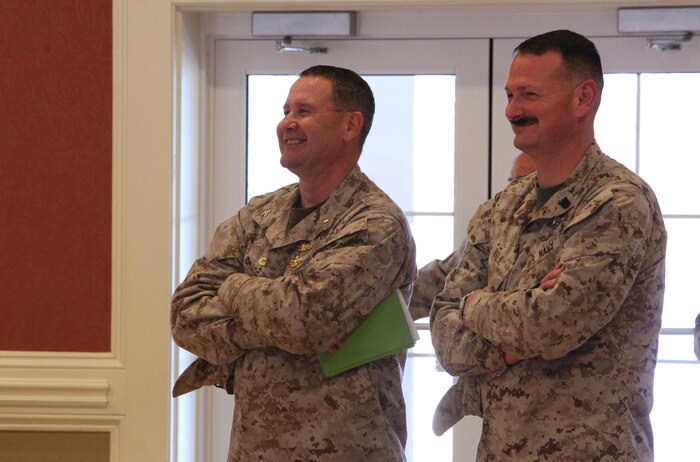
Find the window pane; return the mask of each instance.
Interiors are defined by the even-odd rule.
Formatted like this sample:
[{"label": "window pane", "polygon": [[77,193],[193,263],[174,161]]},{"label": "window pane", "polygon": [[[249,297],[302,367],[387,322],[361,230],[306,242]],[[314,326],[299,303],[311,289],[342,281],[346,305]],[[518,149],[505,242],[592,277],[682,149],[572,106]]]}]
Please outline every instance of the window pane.
[{"label": "window pane", "polygon": [[698,274],[696,269],[697,263],[700,259],[700,247],[697,243],[697,239],[700,234],[700,218],[673,218],[665,217],[665,224],[668,234],[666,261],[666,271],[663,319],[662,325],[666,328],[694,328],[694,320],[700,310],[700,303],[697,298]]},{"label": "window pane", "polygon": [[642,74],[640,82],[640,174],[652,187],[656,192],[663,214],[700,214],[700,196],[699,183],[695,177],[700,168],[700,146],[697,141],[697,118],[694,113],[700,100],[697,95],[697,90],[700,86],[700,73],[686,74]]},{"label": "window pane", "polygon": [[[659,362],[680,361],[696,362],[696,358],[694,352],[694,336],[689,332],[687,335],[682,335],[662,334],[659,338],[659,345],[658,358]],[[694,316],[691,324],[694,326]]]},{"label": "window pane", "polygon": [[417,173],[414,178],[414,212],[435,211],[452,213],[454,209],[454,146],[455,132],[454,127],[455,113],[455,76],[416,76],[415,81],[414,143],[413,163]]},{"label": "window pane", "polygon": [[694,462],[698,460],[697,440],[698,436],[698,416],[700,416],[700,395],[697,388],[700,383],[700,363],[695,362],[682,364],[670,363],[657,363],[655,375],[655,382],[654,405],[651,416],[654,433],[655,460],[662,462]]},{"label": "window pane", "polygon": [[416,245],[417,254],[416,258],[418,269],[434,259],[443,259],[452,253],[453,249],[453,226],[454,218],[451,216],[416,216],[409,217],[409,221]]},{"label": "window pane", "polygon": [[363,171],[379,186],[404,210],[413,210],[413,180],[415,169],[412,159],[414,148],[413,131],[414,91],[413,76],[365,76],[374,94],[376,107],[373,124],[365,145],[359,162]]},{"label": "window pane", "polygon": [[283,116],[283,106],[287,98],[290,86],[299,78],[295,75],[250,75],[248,79],[248,106],[247,110],[248,124],[247,163],[247,200],[255,196],[275,190],[285,185],[298,181],[297,177],[279,165],[280,153],[276,133],[276,127]]},{"label": "window pane", "polygon": [[603,152],[625,165],[631,170],[636,172],[637,118],[637,74],[605,74],[604,79],[604,89],[602,95],[601,105],[595,118],[595,129],[596,139]]},{"label": "window pane", "polygon": [[432,429],[433,414],[440,400],[446,391],[452,386],[454,379],[440,368],[435,358],[429,330],[420,330],[420,339],[414,348],[409,351],[409,355],[405,370],[403,384],[404,393],[407,404],[407,413],[409,429],[409,435],[406,449],[408,460],[413,462],[446,461],[452,461],[452,430],[449,430],[439,437],[435,436]]},{"label": "window pane", "polygon": [[454,173],[454,76],[365,76],[375,95],[376,112],[371,132],[366,142],[360,162],[363,171],[371,178],[405,211],[453,213],[454,195],[453,181]]}]

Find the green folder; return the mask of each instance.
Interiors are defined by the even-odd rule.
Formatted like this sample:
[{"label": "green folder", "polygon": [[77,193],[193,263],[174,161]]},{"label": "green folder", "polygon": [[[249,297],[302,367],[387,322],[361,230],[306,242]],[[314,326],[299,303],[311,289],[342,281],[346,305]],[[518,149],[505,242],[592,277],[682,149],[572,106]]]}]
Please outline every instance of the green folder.
[{"label": "green folder", "polygon": [[343,347],[336,353],[323,352],[318,355],[323,372],[326,377],[332,377],[350,369],[357,367],[375,360],[413,347],[418,339],[418,334],[401,293],[397,290],[379,303],[345,338]]}]

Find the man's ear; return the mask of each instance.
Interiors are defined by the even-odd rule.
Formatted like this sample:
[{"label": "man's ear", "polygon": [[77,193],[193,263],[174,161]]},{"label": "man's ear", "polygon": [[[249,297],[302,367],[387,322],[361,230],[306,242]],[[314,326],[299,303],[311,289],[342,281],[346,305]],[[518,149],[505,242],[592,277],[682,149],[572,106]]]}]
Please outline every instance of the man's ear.
[{"label": "man's ear", "polygon": [[593,79],[589,79],[582,82],[577,86],[576,95],[577,112],[583,117],[592,111],[596,111],[599,92],[598,84]]},{"label": "man's ear", "polygon": [[358,138],[364,123],[364,119],[363,114],[359,111],[357,111],[348,113],[346,117],[345,134],[345,140],[349,142],[353,140],[354,138]]}]

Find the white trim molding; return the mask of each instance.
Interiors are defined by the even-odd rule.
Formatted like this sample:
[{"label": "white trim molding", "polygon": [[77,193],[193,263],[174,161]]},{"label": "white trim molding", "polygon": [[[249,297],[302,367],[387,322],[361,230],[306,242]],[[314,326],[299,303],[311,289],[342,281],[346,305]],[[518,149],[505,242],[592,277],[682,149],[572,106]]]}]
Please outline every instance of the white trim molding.
[{"label": "white trim molding", "polygon": [[107,408],[109,403],[109,382],[104,379],[93,380],[37,379],[19,377],[17,378],[0,378],[0,406],[11,406],[51,408],[57,407],[66,408]]},{"label": "white trim molding", "polygon": [[0,351],[0,370],[12,368],[23,369],[49,369],[54,370],[59,369],[63,370],[72,369],[77,369],[81,370],[88,369],[123,369],[123,364],[116,356],[111,353],[74,353],[52,352],[29,352],[7,351]]},{"label": "white trim molding", "polygon": [[122,415],[87,415],[57,414],[41,415],[18,413],[2,413],[0,416],[0,431],[43,431],[50,432],[54,431],[87,432],[110,432],[114,438],[123,419]]}]

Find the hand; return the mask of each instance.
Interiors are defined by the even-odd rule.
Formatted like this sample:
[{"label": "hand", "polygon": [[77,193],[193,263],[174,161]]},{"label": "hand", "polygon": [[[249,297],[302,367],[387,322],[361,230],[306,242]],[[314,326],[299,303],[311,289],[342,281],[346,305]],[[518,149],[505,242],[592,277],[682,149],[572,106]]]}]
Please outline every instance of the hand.
[{"label": "hand", "polygon": [[476,295],[481,292],[494,292],[492,291],[494,290],[487,286],[481,289],[477,289],[473,291],[468,294],[466,299],[460,309],[459,313],[460,317],[463,317],[467,306]]},{"label": "hand", "polygon": [[344,341],[342,339],[335,344],[329,347],[327,351],[329,353],[334,354],[338,352],[344,345]]},{"label": "hand", "polygon": [[561,263],[557,263],[553,269],[543,277],[540,283],[539,287],[545,291],[554,287],[558,281],[558,278],[563,269],[563,265]]},{"label": "hand", "polygon": [[522,359],[514,355],[508,353],[504,353],[504,361],[508,366],[513,365],[521,361],[522,361]]}]

